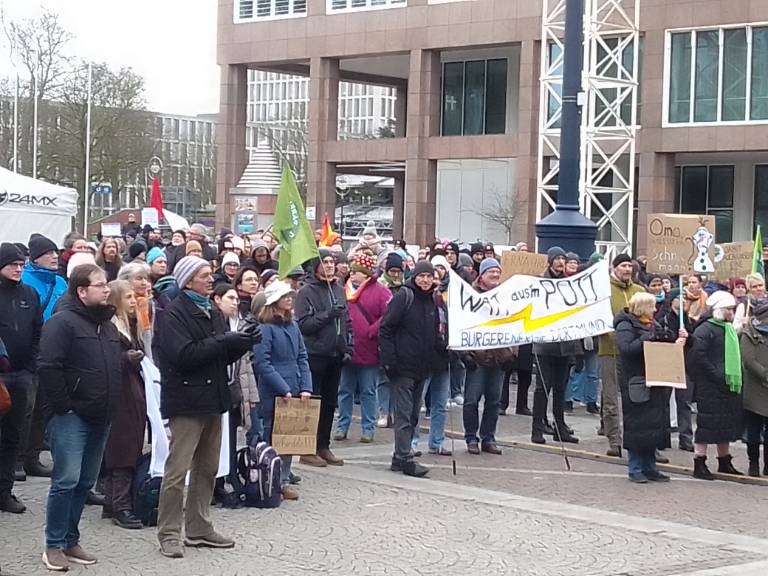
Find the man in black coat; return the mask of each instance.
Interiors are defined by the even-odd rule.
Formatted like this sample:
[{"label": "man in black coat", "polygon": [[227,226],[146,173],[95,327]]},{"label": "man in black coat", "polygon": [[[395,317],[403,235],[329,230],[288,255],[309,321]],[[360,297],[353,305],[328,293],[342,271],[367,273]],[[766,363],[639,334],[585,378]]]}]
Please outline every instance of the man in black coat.
[{"label": "man in black coat", "polygon": [[433,368],[438,345],[437,330],[437,309],[433,299],[434,283],[434,268],[431,263],[423,261],[416,264],[412,277],[390,302],[380,327],[379,340],[381,362],[392,385],[394,400],[395,442],[391,466],[392,471],[402,472],[408,476],[423,477],[428,473],[428,468],[414,461],[410,446],[414,430],[418,422],[424,386]]},{"label": "man in black coat", "polygon": [[95,264],[85,264],[74,269],[70,277],[67,297],[59,300],[54,314],[43,326],[38,367],[38,374],[46,409],[51,415],[47,429],[54,469],[47,504],[46,545],[43,561],[50,570],[64,571],[68,569],[70,561],[79,564],[94,564],[97,558],[81,549],[78,525],[89,492],[97,480],[110,427],[111,416],[120,397],[122,381],[121,350],[117,328],[111,321],[115,309],[107,302],[110,292],[105,272]]},{"label": "man in black coat", "polygon": [[335,261],[332,251],[325,249],[320,249],[320,258],[311,260],[305,284],[298,293],[295,304],[296,319],[305,341],[314,390],[321,398],[321,404],[317,435],[317,455],[301,456],[300,462],[312,466],[343,465],[343,460],[330,451],[330,438],[334,415],[338,400],[338,387],[343,363],[352,359],[352,328],[344,288],[337,282]]},{"label": "man in black coat", "polygon": [[[162,555],[173,558],[182,558],[181,525],[185,521],[184,545],[197,547],[232,548],[235,541],[216,532],[210,519],[209,510],[219,463],[222,428],[222,414],[228,411],[231,405],[227,367],[246,353],[261,337],[256,325],[243,332],[227,332],[226,320],[211,303],[210,296],[213,289],[213,276],[211,266],[207,261],[195,256],[186,256],[177,263],[173,273],[181,292],[166,308],[161,318],[155,338],[159,340],[161,383],[161,410],[163,417],[168,418],[171,432],[170,450],[166,461],[158,512],[158,536]],[[188,472],[190,479],[187,500],[184,507],[184,485]]]},{"label": "man in black coat", "polygon": [[24,255],[14,244],[4,243],[0,247],[0,340],[4,342],[7,352],[10,371],[3,378],[12,401],[11,410],[0,418],[0,510],[21,514],[26,508],[12,493],[15,475],[15,464],[26,419],[31,416],[36,394],[35,373],[42,323],[42,309],[36,290],[21,283],[21,276],[25,261]]}]

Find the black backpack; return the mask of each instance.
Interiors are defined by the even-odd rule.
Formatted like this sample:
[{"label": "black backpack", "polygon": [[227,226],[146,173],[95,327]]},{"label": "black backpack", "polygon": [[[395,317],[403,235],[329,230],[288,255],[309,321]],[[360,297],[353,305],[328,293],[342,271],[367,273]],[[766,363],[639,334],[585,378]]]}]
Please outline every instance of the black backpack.
[{"label": "black backpack", "polygon": [[236,494],[242,504],[247,507],[266,508],[274,508],[279,507],[282,499],[281,474],[281,460],[275,449],[265,442],[260,442],[254,447],[244,447],[237,452],[237,478],[239,486],[235,487]]},{"label": "black backpack", "polygon": [[133,485],[133,509],[134,515],[140,519],[145,526],[156,526],[157,524],[159,501],[162,481],[162,477],[151,477],[149,472],[151,460],[151,453],[147,453],[142,455],[137,462]]}]

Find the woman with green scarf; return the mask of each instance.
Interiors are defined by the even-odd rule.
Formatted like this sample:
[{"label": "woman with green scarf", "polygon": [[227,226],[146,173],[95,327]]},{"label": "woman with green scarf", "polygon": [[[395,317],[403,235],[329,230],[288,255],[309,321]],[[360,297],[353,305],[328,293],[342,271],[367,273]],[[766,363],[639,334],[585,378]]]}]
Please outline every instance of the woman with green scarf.
[{"label": "woman with green scarf", "polygon": [[694,442],[694,477],[711,481],[715,477],[706,466],[708,444],[717,444],[718,472],[723,473],[741,475],[733,466],[728,444],[740,438],[743,430],[743,414],[741,394],[742,384],[741,357],[738,337],[732,324],[736,307],[736,300],[729,292],[717,291],[708,298],[706,304],[712,315],[705,314],[694,333],[694,341],[691,353],[691,364],[695,372],[694,379],[696,383],[695,396],[698,410],[697,425]]}]

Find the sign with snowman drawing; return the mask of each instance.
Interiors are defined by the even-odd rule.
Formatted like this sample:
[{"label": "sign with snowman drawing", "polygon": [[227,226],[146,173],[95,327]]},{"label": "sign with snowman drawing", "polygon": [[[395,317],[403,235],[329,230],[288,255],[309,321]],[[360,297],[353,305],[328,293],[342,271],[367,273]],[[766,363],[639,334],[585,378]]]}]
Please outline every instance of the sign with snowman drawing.
[{"label": "sign with snowman drawing", "polygon": [[666,214],[649,214],[648,219],[648,255],[647,272],[673,275],[690,274],[713,274],[715,270],[715,217],[710,215]]}]

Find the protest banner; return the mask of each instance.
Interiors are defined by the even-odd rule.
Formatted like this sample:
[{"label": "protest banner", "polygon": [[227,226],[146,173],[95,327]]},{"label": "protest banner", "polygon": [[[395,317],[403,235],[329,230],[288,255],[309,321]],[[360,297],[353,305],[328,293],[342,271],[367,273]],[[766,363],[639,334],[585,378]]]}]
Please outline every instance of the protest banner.
[{"label": "protest banner", "polygon": [[142,208],[141,213],[141,221],[142,225],[148,225],[154,228],[159,228],[159,214],[156,208],[152,207]]},{"label": "protest banner", "polygon": [[547,268],[548,264],[547,255],[529,252],[504,251],[501,258],[502,274],[502,280],[505,281],[515,275],[521,275],[540,276]]},{"label": "protest banner", "polygon": [[102,238],[115,237],[121,237],[122,233],[120,223],[103,223],[100,225],[101,229],[101,234]]},{"label": "protest banner", "polygon": [[575,340],[612,331],[613,317],[610,302],[610,285],[608,263],[603,261],[572,277],[556,279],[517,275],[490,291],[480,294],[451,270],[450,275],[448,303],[449,315],[449,348],[456,350],[474,350],[500,348],[531,343],[542,343]]},{"label": "protest banner", "polygon": [[646,383],[647,387],[663,386],[683,389],[687,388],[683,345],[674,343],[652,342],[645,341],[644,346],[644,354],[646,374]]},{"label": "protest banner", "polygon": [[306,400],[299,398],[292,398],[286,399],[278,396],[275,401],[272,435],[272,445],[280,455],[310,455],[316,453],[316,439],[320,410],[320,399],[311,398]]},{"label": "protest banner", "polygon": [[696,273],[703,274],[711,274],[715,272],[714,259],[715,217],[710,215],[666,214],[650,214],[648,218],[647,239],[648,260],[646,268],[648,272],[675,275]]},{"label": "protest banner", "polygon": [[715,272],[714,277],[716,280],[726,281],[732,278],[743,278],[752,272],[753,263],[754,241],[744,241],[742,242],[723,243],[716,246]]}]

